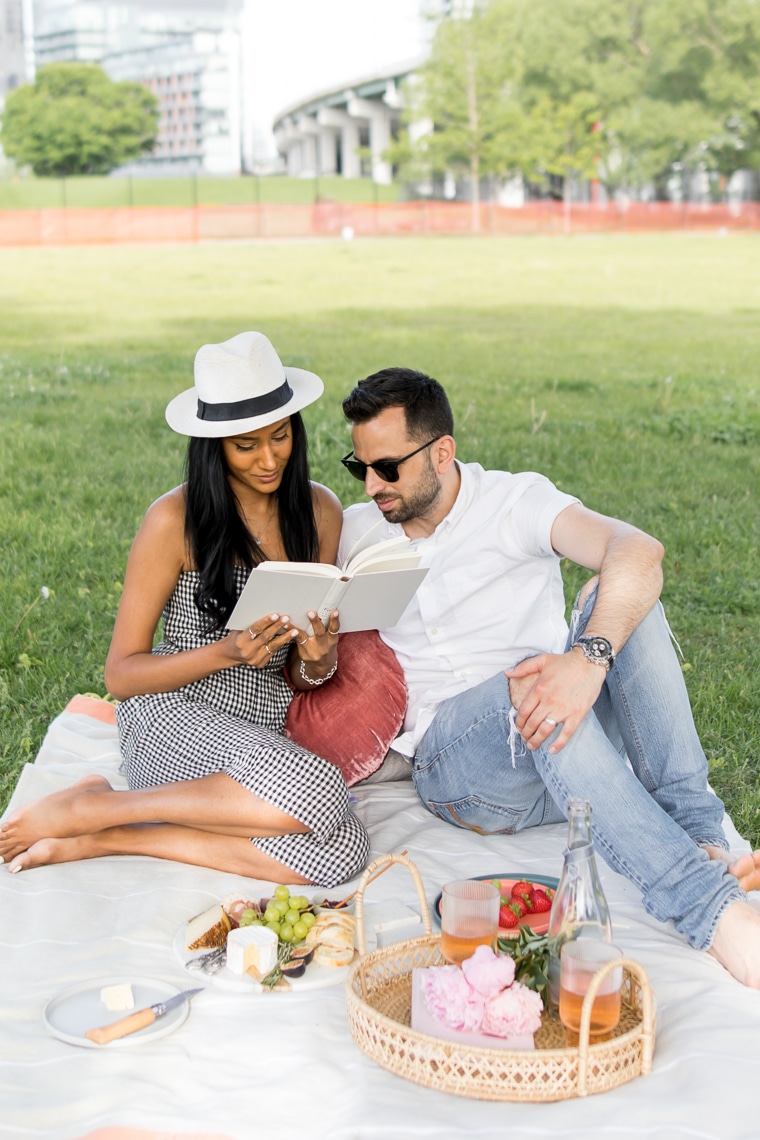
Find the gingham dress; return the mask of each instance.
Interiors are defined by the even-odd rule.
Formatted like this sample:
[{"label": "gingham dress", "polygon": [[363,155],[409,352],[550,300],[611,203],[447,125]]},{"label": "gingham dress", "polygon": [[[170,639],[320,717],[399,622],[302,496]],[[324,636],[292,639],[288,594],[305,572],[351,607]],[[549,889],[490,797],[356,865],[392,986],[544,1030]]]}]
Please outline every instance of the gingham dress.
[{"label": "gingham dress", "polygon": [[[282,671],[288,651],[287,645],[276,651],[264,669],[243,665],[224,670],[170,692],[135,696],[118,704],[117,719],[124,770],[131,790],[223,772],[257,796],[307,825],[309,832],[251,839],[257,848],[317,885],[329,887],[349,879],[365,865],[369,848],[366,831],[349,809],[347,789],[340,769],[281,736],[291,695]],[[164,612],[164,639],[152,652],[167,655],[209,644],[227,634],[226,630],[209,632],[193,598],[199,575],[195,571],[182,573]],[[237,588],[241,591],[249,571],[236,568]]]}]

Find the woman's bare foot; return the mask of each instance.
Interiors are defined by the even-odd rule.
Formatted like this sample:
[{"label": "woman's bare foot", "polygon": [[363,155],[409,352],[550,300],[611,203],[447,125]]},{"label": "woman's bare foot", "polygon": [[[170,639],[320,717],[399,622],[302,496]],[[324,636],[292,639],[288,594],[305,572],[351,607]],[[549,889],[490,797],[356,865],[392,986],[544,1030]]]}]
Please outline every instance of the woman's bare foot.
[{"label": "woman's bare foot", "polygon": [[734,860],[730,853],[724,849],[716,846],[705,846],[705,850],[711,858],[725,863],[732,874],[738,879],[740,888],[745,891],[760,890],[760,851],[747,853]]},{"label": "woman's bare foot", "polygon": [[745,902],[737,901],[726,908],[719,921],[711,948],[708,952],[718,960],[738,981],[751,988],[760,989],[760,914]]},{"label": "woman's bare foot", "polygon": [[66,838],[93,831],[92,820],[82,818],[83,801],[94,792],[112,791],[111,786],[104,777],[93,775],[84,778],[70,787],[18,808],[0,826],[0,855],[4,862],[25,851],[40,840],[51,838]]},{"label": "woman's bare foot", "polygon": [[86,835],[72,838],[60,839],[45,838],[33,843],[30,847],[13,858],[8,867],[9,873],[16,873],[20,871],[51,864],[68,862],[95,857],[102,853],[93,836]]}]

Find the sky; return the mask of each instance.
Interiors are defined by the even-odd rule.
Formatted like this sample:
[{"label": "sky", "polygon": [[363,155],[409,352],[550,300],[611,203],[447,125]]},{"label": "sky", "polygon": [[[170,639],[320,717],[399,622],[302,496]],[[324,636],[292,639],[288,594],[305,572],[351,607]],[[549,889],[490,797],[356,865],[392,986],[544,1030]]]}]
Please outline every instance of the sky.
[{"label": "sky", "polygon": [[248,120],[245,134],[254,136],[256,153],[276,154],[271,128],[274,117],[288,106],[311,94],[421,56],[425,51],[431,25],[420,15],[424,0],[245,0],[243,20],[244,54],[244,102]]}]

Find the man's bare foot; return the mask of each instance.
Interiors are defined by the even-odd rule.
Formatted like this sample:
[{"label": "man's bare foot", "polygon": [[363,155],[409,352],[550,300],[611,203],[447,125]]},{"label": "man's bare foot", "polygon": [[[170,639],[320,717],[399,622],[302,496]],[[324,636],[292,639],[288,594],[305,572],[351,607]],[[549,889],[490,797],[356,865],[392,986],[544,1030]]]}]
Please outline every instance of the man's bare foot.
[{"label": "man's bare foot", "polygon": [[734,860],[730,853],[724,849],[716,846],[705,846],[705,850],[711,858],[726,863],[729,871],[738,879],[740,888],[745,891],[760,890],[760,851],[747,853]]},{"label": "man's bare foot", "polygon": [[729,865],[729,871],[738,878],[740,887],[746,891],[760,890],[760,850],[743,855]]},{"label": "man's bare foot", "polygon": [[39,840],[51,838],[66,838],[93,831],[92,820],[82,818],[83,801],[94,792],[112,791],[111,786],[104,777],[93,775],[84,778],[70,787],[17,809],[0,826],[0,855],[4,862],[27,850]]},{"label": "man's bare foot", "polygon": [[737,901],[726,908],[719,921],[709,953],[740,982],[752,988],[760,989],[760,913],[743,901]]}]

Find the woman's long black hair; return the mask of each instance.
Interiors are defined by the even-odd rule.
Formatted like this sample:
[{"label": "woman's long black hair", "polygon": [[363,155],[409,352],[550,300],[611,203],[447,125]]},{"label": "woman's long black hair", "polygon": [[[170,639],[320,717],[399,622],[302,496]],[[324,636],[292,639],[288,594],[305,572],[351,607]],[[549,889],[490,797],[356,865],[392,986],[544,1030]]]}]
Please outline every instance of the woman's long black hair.
[{"label": "woman's long black hair", "polygon": [[[193,438],[189,440],[185,463],[186,497],[185,537],[200,575],[195,597],[199,610],[209,618],[212,628],[222,628],[237,599],[234,569],[237,564],[251,569],[266,559],[240,514],[237,500],[228,480],[221,439]],[[288,561],[319,561],[319,539],[313,505],[308,465],[306,432],[300,412],[290,415],[292,450],[276,495],[279,527]]]}]

